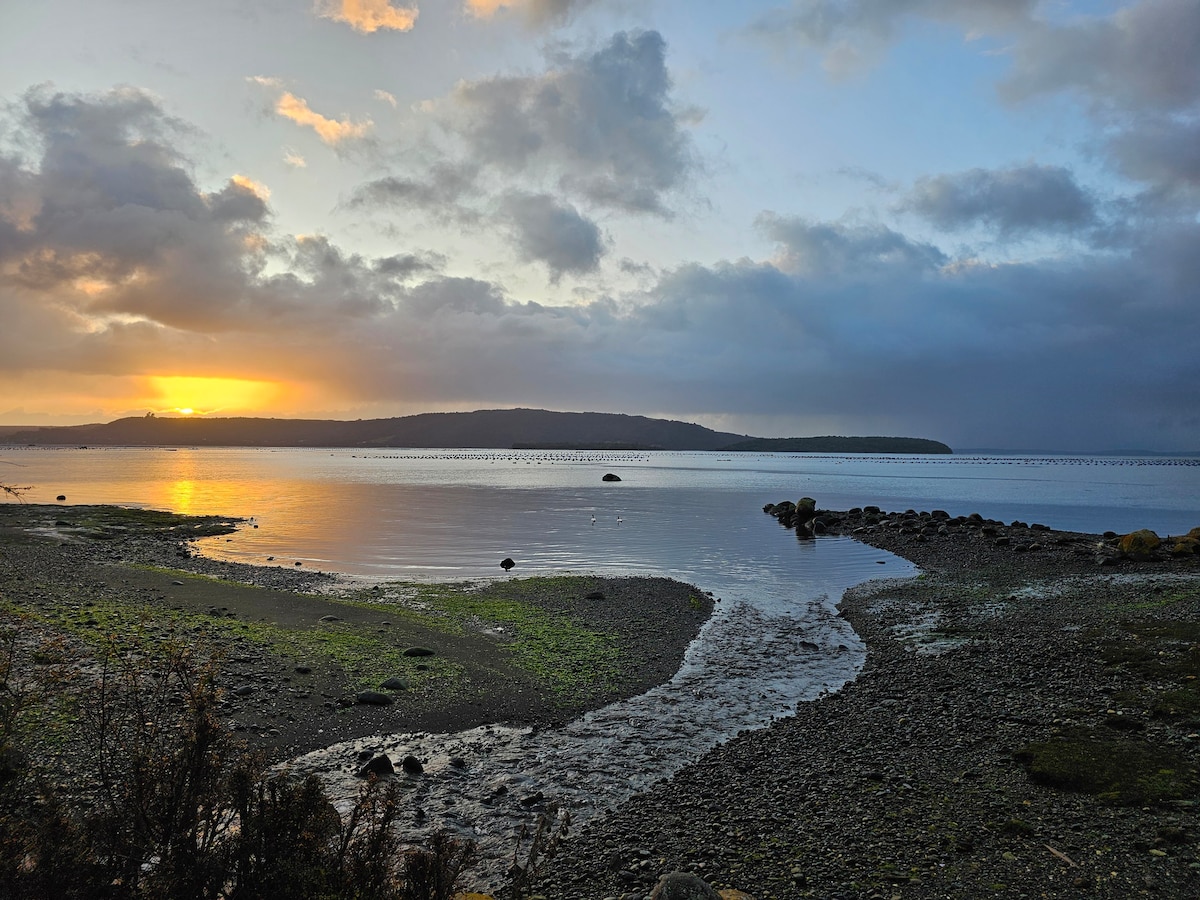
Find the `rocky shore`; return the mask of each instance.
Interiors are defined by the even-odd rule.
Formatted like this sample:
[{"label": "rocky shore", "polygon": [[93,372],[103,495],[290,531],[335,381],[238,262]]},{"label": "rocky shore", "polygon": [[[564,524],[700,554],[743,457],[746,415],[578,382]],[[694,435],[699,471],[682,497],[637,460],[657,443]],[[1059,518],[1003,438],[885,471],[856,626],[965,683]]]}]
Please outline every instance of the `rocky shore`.
[{"label": "rocky shore", "polygon": [[[859,678],[766,729],[742,734],[563,841],[535,884],[545,898],[646,898],[665,872],[694,871],[713,886],[758,898],[1109,897],[1200,897],[1200,556],[1154,551],[1137,560],[1121,552],[1116,537],[1059,532],[1039,525],[867,509],[820,513],[822,533],[847,535],[915,561],[925,573],[915,579],[871,582],[847,593],[839,608],[869,647]],[[559,641],[523,666],[513,661],[513,632],[465,615],[455,594],[420,597],[384,587],[331,597],[328,575],[225,564],[191,555],[179,520],[137,521],[93,509],[6,505],[0,508],[0,598],[4,623],[59,632],[84,647],[95,633],[121,628],[153,640],[183,640],[221,647],[227,722],[276,758],[383,731],[459,731],[492,721],[550,726],[668,679],[711,608],[712,597],[665,579],[511,580],[473,596],[501,616],[510,601],[556,624]],[[387,705],[356,702],[358,691],[378,674],[376,656],[407,669]],[[535,674],[556,651],[571,657],[581,670]],[[231,523],[189,520],[186,526],[212,535]],[[599,652],[587,642],[600,633],[617,653]],[[368,639],[366,657],[345,652],[345,645]],[[414,646],[435,649],[433,658],[402,655]],[[425,601],[439,605],[441,619],[418,609]]]},{"label": "rocky shore", "polygon": [[913,560],[925,570],[916,580],[871,582],[846,594],[840,609],[869,646],[865,669],[855,681],[762,731],[744,733],[568,841],[541,884],[546,897],[645,898],[664,872],[695,872],[716,888],[740,890],[756,898],[1179,897],[1200,897],[1200,694],[1200,556],[1164,554],[1144,561],[1119,558],[1116,537],[1057,532],[1043,527],[925,513],[823,513],[822,531],[853,536]]}]

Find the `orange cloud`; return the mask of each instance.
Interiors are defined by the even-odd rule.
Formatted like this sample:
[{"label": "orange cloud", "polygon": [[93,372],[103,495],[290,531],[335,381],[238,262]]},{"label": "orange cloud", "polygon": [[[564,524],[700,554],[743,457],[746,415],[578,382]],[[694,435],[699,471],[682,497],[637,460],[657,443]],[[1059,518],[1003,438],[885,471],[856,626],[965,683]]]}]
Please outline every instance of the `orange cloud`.
[{"label": "orange cloud", "polygon": [[310,109],[306,100],[286,91],[280,98],[276,106],[276,112],[300,125],[312,128],[325,143],[333,145],[347,139],[362,138],[374,124],[369,119],[358,123],[351,122],[345,119],[339,121],[328,118]]},{"label": "orange cloud", "polygon": [[387,0],[321,0],[318,5],[319,13],[321,17],[348,24],[357,31],[368,34],[383,29],[407,32],[414,28],[418,15],[418,10],[414,8],[393,7]]},{"label": "orange cloud", "polygon": [[516,5],[517,0],[466,0],[466,7],[469,12],[479,18],[488,18],[495,14],[498,10]]},{"label": "orange cloud", "polygon": [[280,382],[227,377],[187,376],[170,375],[166,376],[150,376],[145,380],[151,405],[164,412],[175,412],[187,415],[236,411],[240,412],[270,409],[282,399],[286,392],[286,386]]},{"label": "orange cloud", "polygon": [[271,193],[268,187],[246,176],[235,174],[230,179],[234,184],[252,193],[260,199],[265,201],[270,198]]}]

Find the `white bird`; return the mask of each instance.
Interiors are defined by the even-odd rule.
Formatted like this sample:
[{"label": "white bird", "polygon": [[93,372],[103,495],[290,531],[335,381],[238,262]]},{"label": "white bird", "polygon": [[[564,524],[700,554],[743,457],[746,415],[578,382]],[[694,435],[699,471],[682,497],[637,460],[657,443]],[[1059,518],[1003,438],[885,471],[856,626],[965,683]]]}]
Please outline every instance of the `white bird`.
[{"label": "white bird", "polygon": [[595,514],[591,515],[591,524],[595,526],[596,520]]},{"label": "white bird", "polygon": [[616,519],[618,525],[622,524],[622,517],[618,515]]}]

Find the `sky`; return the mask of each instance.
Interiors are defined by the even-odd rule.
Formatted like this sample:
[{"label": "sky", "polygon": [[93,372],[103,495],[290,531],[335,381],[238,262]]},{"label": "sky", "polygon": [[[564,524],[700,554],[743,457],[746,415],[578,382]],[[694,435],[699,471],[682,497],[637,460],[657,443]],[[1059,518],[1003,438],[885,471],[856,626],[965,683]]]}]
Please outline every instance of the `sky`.
[{"label": "sky", "polygon": [[46,0],[0,3],[0,424],[75,424],[135,415],[259,415],[348,419],[511,407],[649,414],[757,436],[896,435],[933,438],[960,448],[1200,451],[1200,5],[1196,0],[616,0]]}]

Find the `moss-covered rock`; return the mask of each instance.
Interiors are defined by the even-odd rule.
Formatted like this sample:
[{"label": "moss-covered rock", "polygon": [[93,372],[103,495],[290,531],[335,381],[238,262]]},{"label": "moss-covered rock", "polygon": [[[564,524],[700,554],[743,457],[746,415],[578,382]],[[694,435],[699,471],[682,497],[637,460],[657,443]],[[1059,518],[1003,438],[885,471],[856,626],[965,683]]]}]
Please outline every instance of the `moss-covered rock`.
[{"label": "moss-covered rock", "polygon": [[1154,531],[1147,529],[1142,529],[1122,536],[1117,543],[1121,552],[1127,556],[1136,559],[1145,559],[1151,557],[1154,552],[1162,543],[1160,538]]},{"label": "moss-covered rock", "polygon": [[1189,537],[1182,537],[1175,540],[1171,549],[1172,556],[1188,556],[1200,553],[1200,539]]}]

